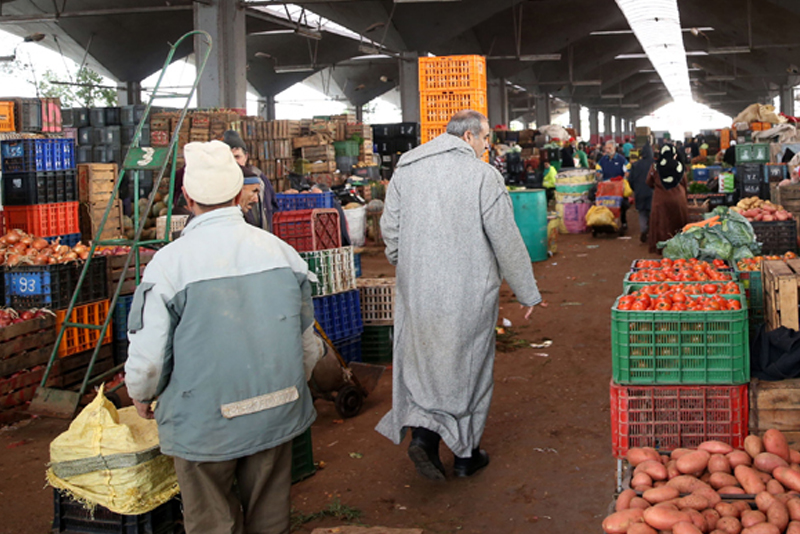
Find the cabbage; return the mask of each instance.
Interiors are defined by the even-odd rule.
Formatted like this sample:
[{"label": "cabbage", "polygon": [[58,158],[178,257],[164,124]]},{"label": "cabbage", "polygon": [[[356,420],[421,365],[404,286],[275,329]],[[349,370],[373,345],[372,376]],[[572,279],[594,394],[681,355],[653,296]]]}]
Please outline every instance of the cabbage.
[{"label": "cabbage", "polygon": [[663,256],[670,259],[688,259],[698,257],[700,247],[698,241],[692,235],[683,233],[675,236],[669,240],[664,242],[657,243],[658,248],[663,249]]},{"label": "cabbage", "polygon": [[669,240],[658,244],[659,248],[663,249],[664,256],[672,259],[685,258],[697,258],[705,260],[722,259],[730,261],[753,256],[759,254],[761,249],[749,221],[737,212],[731,211],[726,206],[720,206],[704,216],[707,219],[718,215],[721,224],[708,227],[692,227]]},{"label": "cabbage", "polygon": [[738,262],[738,261],[747,258],[751,258],[755,256],[748,246],[742,246],[735,249],[733,253],[733,261]]}]

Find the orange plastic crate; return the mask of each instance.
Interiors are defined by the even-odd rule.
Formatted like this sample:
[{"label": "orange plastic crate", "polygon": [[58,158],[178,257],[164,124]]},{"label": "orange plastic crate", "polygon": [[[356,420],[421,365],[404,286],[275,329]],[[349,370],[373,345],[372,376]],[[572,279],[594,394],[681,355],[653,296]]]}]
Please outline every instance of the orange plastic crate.
[{"label": "orange plastic crate", "polygon": [[15,132],[14,107],[14,101],[0,101],[0,132]]},{"label": "orange plastic crate", "polygon": [[445,123],[430,123],[422,122],[420,126],[421,134],[421,143],[425,143],[435,138],[444,133],[445,133],[447,124]]},{"label": "orange plastic crate", "polygon": [[487,95],[485,90],[469,90],[465,91],[429,92],[420,94],[420,115],[422,123],[448,123],[452,116],[459,111],[470,109],[488,115]]},{"label": "orange plastic crate", "polygon": [[486,91],[487,86],[486,69],[486,58],[478,55],[460,55],[458,56],[424,57],[419,58],[419,88],[421,93],[429,91],[476,90]]},{"label": "orange plastic crate", "polygon": [[50,237],[76,233],[80,232],[78,213],[79,202],[41,204],[25,206],[4,206],[4,214],[5,226],[8,230],[18,228],[30,234],[40,237]]},{"label": "orange plastic crate", "polygon": [[[99,330],[71,327],[66,329],[59,346],[57,355],[60,358],[81,352],[94,349],[100,334]],[[75,307],[69,322],[96,325],[102,325],[109,312],[109,300],[104,300]],[[67,310],[57,310],[56,315],[56,331],[60,331],[66,315]],[[112,334],[113,326],[109,325],[101,344],[104,345],[112,342]]]}]

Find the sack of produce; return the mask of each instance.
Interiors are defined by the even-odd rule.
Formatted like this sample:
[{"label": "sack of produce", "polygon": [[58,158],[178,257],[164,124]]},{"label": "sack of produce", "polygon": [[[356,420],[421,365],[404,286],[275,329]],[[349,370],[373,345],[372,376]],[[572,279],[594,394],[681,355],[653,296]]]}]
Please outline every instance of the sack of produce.
[{"label": "sack of produce", "polygon": [[614,215],[610,209],[602,206],[592,206],[585,215],[586,225],[591,227],[610,226],[616,227],[616,223]]},{"label": "sack of produce", "polygon": [[100,505],[114,512],[125,515],[136,515],[149,512],[180,493],[172,457],[161,455],[156,421],[140,418],[133,406],[118,410],[106,399],[101,388],[95,400],[83,409],[67,430],[50,443],[50,463],[46,476],[49,484],[90,508]]}]

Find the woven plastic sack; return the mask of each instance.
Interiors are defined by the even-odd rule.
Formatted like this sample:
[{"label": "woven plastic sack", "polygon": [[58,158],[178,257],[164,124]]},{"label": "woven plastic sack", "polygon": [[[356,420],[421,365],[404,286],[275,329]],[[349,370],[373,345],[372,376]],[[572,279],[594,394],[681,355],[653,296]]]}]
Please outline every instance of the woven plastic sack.
[{"label": "woven plastic sack", "polygon": [[590,208],[590,205],[586,203],[575,203],[573,204],[568,204],[564,206],[564,225],[569,233],[575,234],[578,233],[582,233],[586,231],[585,216]]},{"label": "woven plastic sack", "polygon": [[594,171],[585,169],[571,169],[562,171],[557,175],[556,180],[557,185],[569,185],[592,184],[594,183],[596,174]]},{"label": "woven plastic sack", "polygon": [[586,214],[585,221],[586,219],[586,225],[591,227],[610,226],[616,227],[616,223],[614,214],[609,208],[601,206],[592,206]]},{"label": "woven plastic sack", "polygon": [[101,388],[95,400],[82,410],[67,430],[50,443],[50,464],[46,474],[48,483],[91,509],[99,505],[122,515],[136,515],[149,512],[172,498],[180,492],[172,458],[160,453],[156,421],[140,418],[133,406],[118,411],[105,397]]}]

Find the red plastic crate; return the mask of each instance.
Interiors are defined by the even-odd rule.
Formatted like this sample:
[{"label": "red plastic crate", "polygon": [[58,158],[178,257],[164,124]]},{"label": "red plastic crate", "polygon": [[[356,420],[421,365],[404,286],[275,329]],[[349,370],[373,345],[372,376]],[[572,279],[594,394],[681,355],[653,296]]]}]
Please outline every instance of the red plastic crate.
[{"label": "red plastic crate", "polygon": [[624,457],[630,448],[649,446],[665,452],[681,448],[695,448],[705,440],[718,440],[729,444],[735,448],[743,448],[744,440],[748,433],[749,402],[747,384],[736,386],[621,386],[612,382],[610,386],[612,435],[612,454],[618,458]]},{"label": "red plastic crate", "polygon": [[24,206],[4,206],[4,216],[5,226],[8,230],[19,228],[27,233],[40,237],[50,237],[69,234],[80,233],[78,214],[79,202],[67,202]]},{"label": "red plastic crate", "polygon": [[289,244],[299,252],[307,252],[341,247],[341,234],[339,214],[336,209],[315,209],[313,210],[301,210],[275,213],[273,217],[273,226],[274,234]]}]

